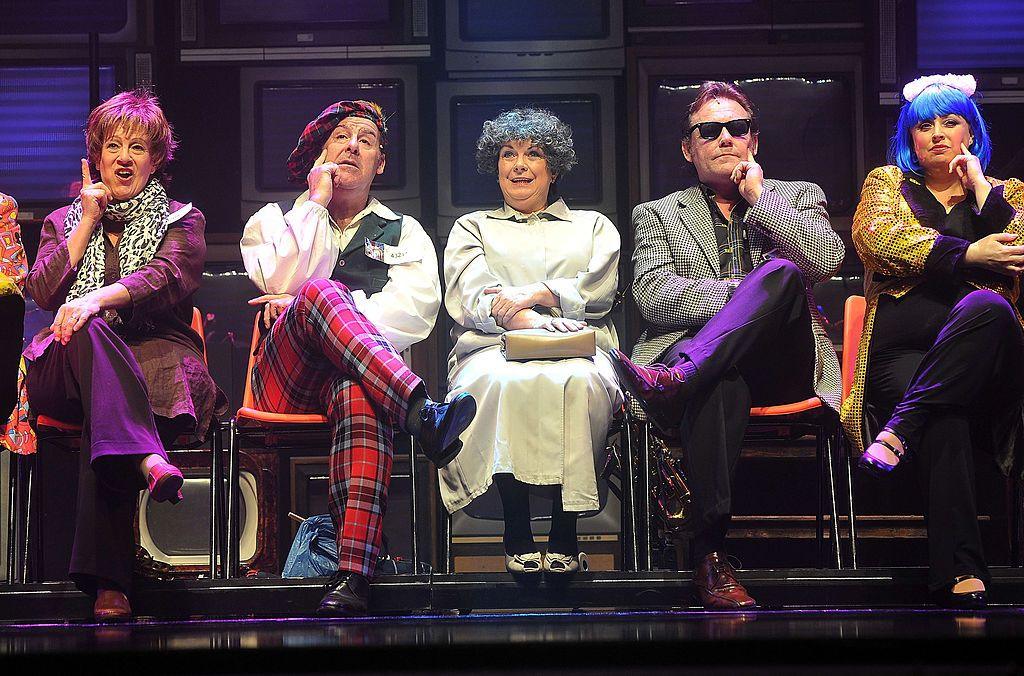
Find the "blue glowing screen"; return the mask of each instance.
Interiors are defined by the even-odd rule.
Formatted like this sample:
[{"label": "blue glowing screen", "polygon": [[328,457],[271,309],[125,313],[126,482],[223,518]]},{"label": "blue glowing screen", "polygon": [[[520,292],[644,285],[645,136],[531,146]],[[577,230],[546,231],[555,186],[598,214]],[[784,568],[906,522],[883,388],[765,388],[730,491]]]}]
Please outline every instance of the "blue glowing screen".
[{"label": "blue glowing screen", "polygon": [[[89,79],[87,66],[14,66],[0,68],[0,156],[0,191],[11,195],[20,202],[64,202],[77,195],[81,177],[80,159],[86,154],[84,128],[89,112]],[[100,70],[100,95],[104,100],[114,93],[114,71],[112,66],[102,66]]]},{"label": "blue glowing screen", "polygon": [[917,64],[919,69],[926,70],[986,68],[1004,69],[1024,69],[1024,14],[1020,0],[972,0],[969,4],[959,0],[917,0]]}]

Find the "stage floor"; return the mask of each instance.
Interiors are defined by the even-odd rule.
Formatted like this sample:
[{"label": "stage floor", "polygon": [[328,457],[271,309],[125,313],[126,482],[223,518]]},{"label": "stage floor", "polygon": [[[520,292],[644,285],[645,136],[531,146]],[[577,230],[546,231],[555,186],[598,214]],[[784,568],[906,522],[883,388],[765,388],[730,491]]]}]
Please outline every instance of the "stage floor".
[{"label": "stage floor", "polygon": [[763,605],[754,612],[710,612],[694,609],[686,573],[593,573],[558,588],[517,586],[507,575],[395,576],[373,584],[373,617],[325,621],[307,617],[323,590],[318,580],[178,581],[140,585],[132,601],[141,618],[125,625],[101,625],[66,619],[88,617],[90,600],[65,583],[0,587],[0,670],[17,675],[44,668],[74,669],[75,673],[143,671],[147,673],[513,673],[597,674],[630,671],[643,674],[678,673],[683,669],[705,674],[849,673],[1024,674],[1024,570],[993,569],[992,607],[982,612],[956,613],[927,604],[923,569],[741,571],[740,576]]},{"label": "stage floor", "polygon": [[75,672],[216,673],[510,673],[517,670],[561,674],[612,673],[628,669],[640,673],[677,673],[685,667],[699,673],[821,673],[825,668],[837,674],[871,671],[881,673],[1019,673],[1024,635],[1024,609],[1000,607],[966,615],[925,608],[761,610],[741,613],[716,613],[685,611],[600,611],[565,613],[434,614],[349,620],[316,620],[301,618],[137,622],[118,626],[68,623],[6,625],[0,629],[0,662],[11,674],[27,674],[29,669],[74,668]]}]

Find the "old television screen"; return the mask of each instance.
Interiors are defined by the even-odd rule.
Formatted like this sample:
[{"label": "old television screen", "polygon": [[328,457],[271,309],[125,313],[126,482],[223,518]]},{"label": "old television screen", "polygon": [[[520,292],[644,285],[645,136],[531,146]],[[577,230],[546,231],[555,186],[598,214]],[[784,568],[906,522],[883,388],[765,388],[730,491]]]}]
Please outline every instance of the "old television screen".
[{"label": "old television screen", "polygon": [[484,122],[497,116],[500,112],[519,107],[538,107],[550,110],[572,128],[574,145],[578,163],[568,174],[559,180],[559,191],[569,204],[598,205],[603,199],[601,174],[604,169],[601,148],[601,121],[599,96],[595,94],[537,96],[529,98],[519,96],[475,96],[457,97],[451,101],[451,157],[452,205],[460,207],[498,206],[503,202],[495,175],[478,173],[475,156],[476,144]]},{"label": "old television screen", "polygon": [[523,0],[513,3],[497,3],[492,0],[459,0],[459,33],[463,41],[557,40],[607,39],[610,30],[609,7],[607,2],[602,0],[561,0],[555,3],[544,0]]},{"label": "old television screen", "polygon": [[674,6],[699,5],[730,4],[734,5],[739,4],[751,4],[752,0],[643,0],[643,5],[654,7]]},{"label": "old television screen", "polygon": [[[859,177],[857,173],[856,93],[853,73],[817,74],[763,75],[733,78],[749,96],[757,109],[760,129],[757,158],[767,177],[788,180],[807,180],[819,184],[827,196],[830,214],[837,216],[851,213],[856,203]],[[680,143],[685,113],[704,77],[662,76],[649,80],[650,199],[697,184],[696,172],[681,154]]]},{"label": "old television screen", "polygon": [[990,163],[986,170],[986,174],[999,179],[1020,178],[1024,177],[1024,131],[1021,127],[1021,123],[1024,118],[1024,99],[1006,103],[986,102],[983,92],[980,97],[980,107],[988,128],[992,144],[992,155]]},{"label": "old television screen", "polygon": [[331,2],[320,0],[300,0],[292,2],[269,0],[180,0],[179,19],[179,39],[182,47],[228,48],[233,47],[294,47],[413,44],[429,42],[427,0],[346,0]]},{"label": "old television screen", "polygon": [[[36,0],[9,0],[3,4],[3,31],[7,36],[28,34],[43,35],[83,35],[93,32],[101,34],[112,34],[124,30],[129,21],[129,0],[50,0],[43,6]],[[133,1],[130,9],[135,9]]]},{"label": "old television screen", "polygon": [[631,27],[646,27],[658,30],[683,30],[687,32],[710,30],[719,30],[723,27],[749,26],[758,24],[767,25],[771,17],[771,0],[641,0],[626,3],[627,21]]},{"label": "old television screen", "polygon": [[506,4],[480,0],[447,0],[445,7],[446,39],[446,68],[450,71],[502,71],[588,69],[622,69],[624,62],[623,0],[568,0],[557,2],[534,0]]},{"label": "old television screen", "polygon": [[[182,492],[185,499],[177,505],[152,501],[148,492],[141,493],[139,509],[139,542],[156,560],[178,566],[207,566],[209,561],[210,527],[209,473],[207,468],[204,476],[196,476],[192,470],[187,470]],[[258,502],[256,478],[251,472],[242,471],[239,476],[240,560],[245,561],[252,558],[257,551]]]},{"label": "old television screen", "polygon": [[[363,99],[378,102],[389,117],[389,131],[385,148],[387,162],[385,172],[374,180],[374,189],[396,188],[405,185],[405,151],[403,84],[399,79],[368,82],[337,81],[295,82],[261,82],[256,84],[255,98],[256,108],[255,114],[256,184],[259,191],[295,191],[295,185],[287,181],[286,161],[305,125],[312,120],[330,103],[341,100]],[[396,149],[393,153],[386,152],[391,148]]]},{"label": "old television screen", "polygon": [[[88,67],[81,65],[0,65],[0,154],[0,188],[23,204],[64,204],[77,195],[81,178],[80,159],[85,156],[84,126],[90,111]],[[105,100],[115,92],[115,68],[109,64],[99,67],[100,97]]]},{"label": "old television screen", "polygon": [[374,22],[388,22],[392,15],[390,3],[382,0],[350,0],[338,2],[325,2],[321,0],[291,0],[285,4],[278,0],[220,0],[218,4],[220,22],[227,25],[240,24],[336,24]]},{"label": "old television screen", "polygon": [[961,0],[916,0],[916,17],[917,67],[922,71],[966,69],[1010,69],[1024,72],[1024,17],[1019,0],[975,0],[969,4],[969,11]]}]

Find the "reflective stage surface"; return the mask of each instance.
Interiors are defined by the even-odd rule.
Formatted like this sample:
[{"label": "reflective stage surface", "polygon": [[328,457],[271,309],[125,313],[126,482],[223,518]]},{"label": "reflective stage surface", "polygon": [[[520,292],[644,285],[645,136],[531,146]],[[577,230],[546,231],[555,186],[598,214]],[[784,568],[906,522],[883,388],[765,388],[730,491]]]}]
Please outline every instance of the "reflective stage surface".
[{"label": "reflective stage surface", "polygon": [[667,673],[685,665],[706,673],[770,673],[814,673],[826,666],[837,673],[877,667],[924,669],[924,673],[1018,673],[1024,647],[1024,608],[1002,607],[969,615],[929,608],[763,610],[745,613],[665,612],[508,613],[457,615],[421,615],[343,620],[282,619],[272,620],[203,620],[176,622],[139,622],[118,626],[64,623],[0,625],[0,660],[18,671],[51,662],[108,672],[138,667],[152,673],[277,673],[396,670],[400,672],[464,670],[468,673],[497,673],[526,668],[535,673],[602,673],[628,669],[645,673]]}]

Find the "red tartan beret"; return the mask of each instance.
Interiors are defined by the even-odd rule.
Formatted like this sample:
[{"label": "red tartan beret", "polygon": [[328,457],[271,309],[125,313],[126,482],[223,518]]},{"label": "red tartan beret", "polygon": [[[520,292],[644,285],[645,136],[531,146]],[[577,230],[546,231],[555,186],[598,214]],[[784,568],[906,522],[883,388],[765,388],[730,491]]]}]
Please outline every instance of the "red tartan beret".
[{"label": "red tartan beret", "polygon": [[305,127],[287,161],[290,181],[298,183],[305,182],[308,172],[322,151],[324,144],[340,121],[349,116],[361,117],[374,122],[380,131],[382,147],[387,134],[386,120],[383,111],[379,105],[373,102],[363,100],[347,101],[337,102],[329,106]]}]

